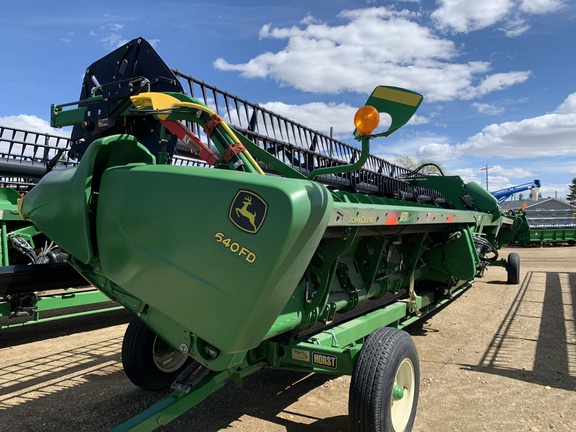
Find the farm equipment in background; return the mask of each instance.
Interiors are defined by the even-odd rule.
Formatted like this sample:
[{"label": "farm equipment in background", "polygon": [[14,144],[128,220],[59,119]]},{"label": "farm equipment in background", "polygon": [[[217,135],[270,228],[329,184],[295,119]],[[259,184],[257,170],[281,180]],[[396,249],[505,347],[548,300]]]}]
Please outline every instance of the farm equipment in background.
[{"label": "farm equipment in background", "polygon": [[[95,289],[70,266],[66,262],[68,255],[29,222],[24,221],[18,214],[17,200],[34,186],[38,179],[46,173],[48,162],[63,148],[69,148],[70,140],[64,137],[45,134],[0,126],[0,214],[0,329],[44,322],[62,318],[119,309],[119,305],[114,305],[103,293]],[[61,166],[71,166],[77,162],[62,158],[60,162]]]},{"label": "farm equipment in background", "polygon": [[[423,176],[368,154],[371,139],[389,135],[409,121],[423,99],[418,93],[395,87],[378,86],[354,118],[354,135],[362,150],[327,136],[167,67],[146,40],[135,39],[88,67],[79,102],[52,106],[52,126],[74,125],[70,154],[81,160],[77,167],[49,172],[19,203],[20,213],[70,255],[69,263],[86,279],[135,315],[124,337],[122,356],[126,374],[136,385],[152,391],[172,386],[173,393],[121,426],[119,430],[149,430],[167,424],[231,380],[239,385],[250,375],[264,368],[352,376],[349,413],[354,430],[410,431],[415,418],[419,391],[419,358],[411,338],[401,329],[462,294],[491,265],[505,265],[510,283],[519,283],[519,257],[511,253],[506,261],[498,258],[498,249],[516,234],[518,218],[501,214],[496,198],[475,183],[465,183],[457,176]],[[379,112],[389,113],[392,119],[388,128],[379,129]],[[184,94],[180,81],[188,85],[189,94]]]},{"label": "farm equipment in background", "polygon": [[498,199],[499,204],[501,204],[514,195],[514,194],[529,190],[532,201],[537,201],[541,184],[540,180],[536,179],[534,181],[491,192],[493,196]]},{"label": "farm equipment in background", "polygon": [[[513,215],[520,220],[516,234],[508,244],[522,246],[565,243],[572,244],[576,243],[576,221],[575,214],[573,209],[555,209],[531,208],[524,205],[515,211],[510,209],[509,215]],[[500,205],[516,193],[528,190],[530,191],[530,198],[533,202],[538,200],[541,184],[540,180],[535,179],[535,181],[491,192],[498,200]]]},{"label": "farm equipment in background", "polygon": [[559,244],[563,243],[572,244],[576,244],[576,220],[574,210],[568,209],[535,209],[523,208],[520,212],[526,220],[525,224],[521,227],[511,243],[522,246],[553,244]]},{"label": "farm equipment in background", "polygon": [[32,224],[23,222],[17,211],[17,199],[21,197],[14,189],[0,189],[0,206],[1,220],[0,243],[1,247],[0,282],[0,330],[25,325],[41,323],[58,319],[121,309],[101,292],[95,289],[66,262],[68,255],[42,233]]}]

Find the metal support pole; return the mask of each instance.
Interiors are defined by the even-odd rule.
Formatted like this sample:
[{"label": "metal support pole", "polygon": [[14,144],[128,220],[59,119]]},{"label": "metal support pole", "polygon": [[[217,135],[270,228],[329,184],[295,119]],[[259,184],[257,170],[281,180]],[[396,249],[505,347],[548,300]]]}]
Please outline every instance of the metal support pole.
[{"label": "metal support pole", "polygon": [[485,171],[485,180],[486,190],[489,191],[489,186],[488,175],[489,169],[493,168],[493,166],[489,166],[487,165],[483,168],[480,169]]}]

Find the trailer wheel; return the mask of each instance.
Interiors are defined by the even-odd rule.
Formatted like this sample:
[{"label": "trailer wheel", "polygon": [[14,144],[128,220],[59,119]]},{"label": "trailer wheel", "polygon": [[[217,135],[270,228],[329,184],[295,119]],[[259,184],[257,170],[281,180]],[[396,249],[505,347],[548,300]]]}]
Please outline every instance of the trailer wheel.
[{"label": "trailer wheel", "polygon": [[507,263],[506,267],[508,276],[507,284],[518,284],[520,281],[520,256],[516,253],[510,253],[508,256]]},{"label": "trailer wheel", "polygon": [[376,330],[368,336],[358,358],[351,381],[349,399],[349,414],[352,424],[352,430],[356,432],[392,432],[411,431],[416,414],[419,391],[419,361],[416,348],[410,336],[404,331],[388,327],[384,327]]},{"label": "trailer wheel", "polygon": [[174,350],[151,330],[138,318],[134,317],[129,324],[125,333],[122,346],[122,361],[125,373],[132,383],[146,390],[158,391],[170,387],[179,374],[190,362],[191,358]]}]

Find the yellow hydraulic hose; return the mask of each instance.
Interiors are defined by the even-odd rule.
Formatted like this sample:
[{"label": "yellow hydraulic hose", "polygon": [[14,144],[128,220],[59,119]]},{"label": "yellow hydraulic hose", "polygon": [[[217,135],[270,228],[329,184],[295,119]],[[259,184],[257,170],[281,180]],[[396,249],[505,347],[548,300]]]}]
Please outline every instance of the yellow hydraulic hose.
[{"label": "yellow hydraulic hose", "polygon": [[[172,96],[156,92],[149,92],[131,96],[131,99],[135,106],[140,109],[150,105],[157,110],[162,110],[179,107],[197,109],[207,113],[212,116],[216,114],[213,110],[203,105],[191,102],[183,102]],[[240,152],[260,175],[265,173],[263,171],[247,149],[245,149]],[[240,142],[236,135],[228,125],[223,120],[220,124],[235,144],[239,144]],[[158,118],[166,118],[168,114],[158,114]]]},{"label": "yellow hydraulic hose", "polygon": [[[181,107],[197,109],[201,110],[211,115],[217,114],[213,110],[203,105],[190,102],[182,102],[180,101],[176,103],[175,102],[174,107]],[[241,153],[245,155],[252,166],[256,169],[258,173],[263,174],[265,173],[263,171],[252,156],[248,151],[249,150],[244,149]],[[234,142],[236,144],[241,143],[237,137],[230,127],[228,126],[226,122],[222,121],[221,124],[230,137]]]}]

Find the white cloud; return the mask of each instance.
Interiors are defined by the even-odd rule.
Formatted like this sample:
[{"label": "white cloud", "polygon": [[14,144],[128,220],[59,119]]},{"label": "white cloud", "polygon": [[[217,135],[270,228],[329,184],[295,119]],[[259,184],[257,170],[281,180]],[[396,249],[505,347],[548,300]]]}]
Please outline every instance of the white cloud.
[{"label": "white cloud", "polygon": [[[124,29],[124,25],[117,23],[111,22],[105,24],[99,28],[98,33],[90,29],[89,35],[92,37],[97,37],[99,38],[98,42],[103,45],[106,49],[113,50],[129,42],[129,39],[124,37],[119,33]],[[108,16],[104,15],[106,19],[117,19],[117,17]]]},{"label": "white cloud", "polygon": [[543,184],[541,188],[540,187],[540,192],[543,198],[554,198],[562,200],[566,200],[566,197],[569,193],[568,184]]},{"label": "white cloud", "polygon": [[[391,155],[392,158],[401,155],[415,155],[418,159],[434,160],[440,162],[444,162],[450,158],[449,153],[442,153],[440,148],[444,143],[448,142],[448,138],[432,134],[415,135],[409,134],[409,136],[404,138],[381,139],[375,140],[371,143],[372,148],[371,153],[378,155]],[[420,152],[421,148],[426,148],[426,152]]]},{"label": "white cloud", "polygon": [[[532,182],[532,180],[525,180],[533,178],[533,174],[529,171],[517,168],[506,166],[497,165],[490,166],[488,174],[488,190],[495,191],[509,188]],[[477,183],[485,187],[486,183],[486,171],[476,168],[458,168],[450,171],[450,175],[457,175],[461,177],[465,183],[472,181]]]},{"label": "white cloud", "polygon": [[158,38],[154,39],[147,39],[147,40],[153,48],[158,48],[158,47],[160,44],[160,39],[156,39]]},{"label": "white cloud", "polygon": [[527,13],[534,14],[542,14],[554,12],[558,11],[564,8],[564,0],[522,0],[520,6],[520,10]]},{"label": "white cloud", "polygon": [[477,87],[470,90],[470,97],[474,97],[481,96],[498,91],[517,84],[525,82],[530,76],[530,72],[524,71],[518,72],[497,73],[485,77]]},{"label": "white cloud", "polygon": [[308,15],[299,22],[302,24],[308,25],[311,24],[320,24],[321,22],[320,20],[311,15]]},{"label": "white cloud", "polygon": [[[522,178],[514,175],[508,175],[514,170],[507,167],[497,166],[492,166],[489,171],[488,182],[488,190],[492,192],[513,187],[527,182],[524,179],[519,181],[514,181],[510,178]],[[463,168],[461,169],[450,170],[450,174],[459,176],[463,179],[464,183],[474,182],[486,188],[486,172],[477,168]]]},{"label": "white cloud", "polygon": [[530,26],[524,19],[518,18],[512,19],[505,22],[503,26],[498,29],[503,32],[504,32],[507,37],[513,38],[517,37],[525,33],[530,29]]},{"label": "white cloud", "polygon": [[446,30],[452,30],[456,32],[468,32],[485,28],[501,21],[506,15],[512,7],[513,3],[511,0],[486,0],[482,1],[474,0],[439,0],[440,7],[432,13],[432,17],[440,28]]},{"label": "white cloud", "polygon": [[[541,179],[539,173],[536,176],[533,171],[515,167],[508,165],[495,165],[489,166],[488,177],[488,188],[491,192],[514,187],[533,182],[536,178]],[[483,187],[486,187],[486,171],[482,168],[474,168],[470,167],[462,168],[462,163],[460,160],[458,168],[447,167],[448,175],[456,175],[461,177],[464,183],[473,182],[477,183]],[[550,191],[553,188],[560,190],[559,186],[551,185],[544,182],[540,190]],[[528,195],[528,190],[523,193]]]},{"label": "white cloud", "polygon": [[[489,178],[489,183],[488,190],[492,192],[510,188],[510,187],[514,186],[510,181],[510,179],[506,176],[501,175],[497,175],[490,173]],[[485,177],[484,182],[480,183],[485,186]]]},{"label": "white cloud", "polygon": [[527,159],[576,155],[575,139],[576,135],[576,93],[571,93],[554,112],[535,117],[513,122],[496,123],[486,126],[478,133],[468,138],[465,142],[456,144],[448,144],[447,141],[438,140],[421,143],[415,151],[419,157],[428,158],[435,158],[441,161],[452,160],[466,156],[473,156],[512,159]]},{"label": "white cloud", "polygon": [[116,23],[110,23],[105,26],[105,29],[108,31],[112,31],[116,32],[122,30],[124,27],[124,25]]},{"label": "white cloud", "polygon": [[45,120],[33,115],[16,115],[12,116],[0,117],[0,125],[9,128],[17,129],[53,135],[68,137],[70,136],[70,132],[66,130],[54,128]]},{"label": "white cloud", "polygon": [[270,24],[263,26],[259,33],[260,37],[286,40],[285,47],[277,52],[266,52],[251,59],[245,63],[233,64],[220,57],[214,63],[216,70],[235,71],[247,78],[272,78],[284,85],[288,85],[304,91],[318,93],[337,93],[348,91],[367,94],[377,85],[383,84],[382,77],[398,86],[413,89],[423,93],[428,101],[446,101],[458,99],[468,99],[500,90],[527,80],[530,75],[528,71],[503,72],[485,76],[491,69],[490,62],[483,61],[457,62],[458,50],[452,40],[440,38],[430,29],[418,24],[418,14],[382,7],[343,11],[338,17],[345,23],[331,26],[307,17],[300,26],[275,28]]},{"label": "white cloud", "polygon": [[417,157],[426,160],[432,160],[442,162],[444,162],[457,159],[460,156],[452,151],[452,147],[448,144],[432,142],[424,145],[419,148],[416,152]]},{"label": "white cloud", "polygon": [[508,166],[504,167],[500,165],[495,165],[490,168],[490,174],[497,174],[504,175],[508,178],[521,178],[530,177],[534,175],[531,171],[522,168],[514,167],[510,167]]},{"label": "white cloud", "polygon": [[449,175],[455,175],[460,176],[465,183],[473,181],[479,184],[484,184],[482,176],[483,176],[482,172],[475,168],[458,168],[449,170]]},{"label": "white cloud", "polygon": [[429,123],[429,118],[414,114],[407,124],[410,125],[414,125],[425,124]]},{"label": "white cloud", "polygon": [[564,100],[564,102],[557,108],[556,112],[561,114],[576,113],[576,92],[571,94]]},{"label": "white cloud", "polygon": [[501,114],[504,112],[504,108],[502,107],[491,104],[483,103],[472,103],[472,107],[476,109],[479,113],[491,115],[496,115]]},{"label": "white cloud", "polygon": [[529,15],[538,15],[555,12],[564,8],[564,0],[523,0],[519,2],[514,0],[439,0],[439,6],[431,15],[436,24],[440,29],[457,33],[466,33],[486,28],[496,24],[501,24],[500,28],[508,37],[516,37],[526,32],[530,27],[526,20]]},{"label": "white cloud", "polygon": [[471,137],[464,143],[457,145],[454,150],[460,154],[509,158],[533,158],[538,157],[572,155],[576,154],[576,146],[574,146],[574,138],[576,134],[576,113],[562,114],[553,113],[516,122],[508,122],[486,126],[482,131]]},{"label": "white cloud", "polygon": [[108,49],[113,50],[129,42],[129,40],[115,33],[110,33],[99,39],[99,42],[104,45]]},{"label": "white cloud", "polygon": [[311,128],[325,133],[329,132],[332,126],[333,132],[351,135],[354,128],[353,118],[356,112],[357,108],[351,106],[346,104],[325,103],[317,102],[299,105],[291,105],[281,102],[270,102],[259,105],[264,108],[291,119],[292,120]]}]

